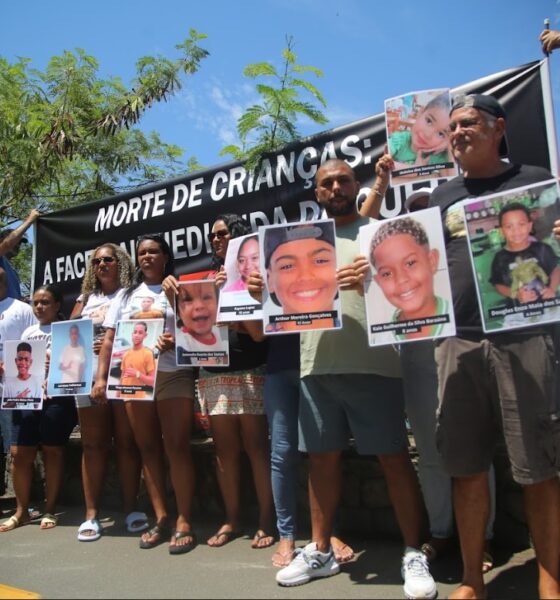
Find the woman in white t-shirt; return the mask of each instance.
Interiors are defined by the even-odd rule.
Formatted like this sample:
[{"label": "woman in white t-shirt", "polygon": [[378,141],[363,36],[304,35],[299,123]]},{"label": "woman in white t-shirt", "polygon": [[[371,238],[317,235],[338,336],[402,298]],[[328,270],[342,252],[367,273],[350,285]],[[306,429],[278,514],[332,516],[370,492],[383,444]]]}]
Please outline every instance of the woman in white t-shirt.
[{"label": "woman in white t-shirt", "polygon": [[[145,549],[154,547],[170,538],[169,554],[180,554],[192,550],[196,543],[195,535],[191,528],[191,510],[194,487],[194,471],[190,447],[191,426],[193,417],[194,385],[193,371],[189,368],[178,368],[175,361],[174,340],[174,312],[166,297],[161,285],[164,278],[173,273],[173,254],[163,236],[152,234],[139,237],[136,249],[137,268],[132,285],[120,293],[111,305],[104,323],[107,330],[99,357],[99,364],[93,397],[102,401],[106,398],[106,390],[110,360],[117,322],[121,320],[130,319],[143,312],[143,299],[152,298],[150,311],[159,310],[166,321],[164,331],[158,342],[160,354],[155,385],[155,401],[132,399],[126,401],[125,406],[142,458],[146,485],[156,517],[156,525],[142,535],[139,546]],[[164,450],[169,461],[172,486],[175,493],[177,508],[177,518],[172,536],[166,501]]]},{"label": "woman in white t-shirt", "polygon": [[[148,528],[147,514],[136,511],[141,469],[141,460],[123,402],[114,400],[104,404],[93,401],[89,395],[76,395],[83,450],[82,459],[82,479],[85,502],[85,519],[78,529],[78,541],[96,541],[103,532],[98,516],[104,478],[114,437],[124,510],[126,514],[125,524],[129,532],[139,532]],[[134,270],[130,256],[120,247],[109,242],[96,248],[89,258],[80,293],[71,315],[72,319],[92,319],[94,331],[93,351],[94,355],[93,373],[96,373],[97,359],[105,333],[103,325],[110,303],[116,297],[119,290],[130,285]]]}]

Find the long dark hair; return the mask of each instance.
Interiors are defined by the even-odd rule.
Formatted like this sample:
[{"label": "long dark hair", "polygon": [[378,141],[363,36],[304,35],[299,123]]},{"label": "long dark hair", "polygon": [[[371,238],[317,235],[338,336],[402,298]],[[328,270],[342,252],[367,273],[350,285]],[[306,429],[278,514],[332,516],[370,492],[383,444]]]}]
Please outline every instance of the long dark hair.
[{"label": "long dark hair", "polygon": [[[214,223],[222,220],[228,229],[232,239],[249,234],[252,230],[248,222],[237,214],[232,213],[220,214],[215,218]],[[218,270],[224,263],[224,260],[216,255],[214,247],[212,245],[212,254],[211,265],[214,270]]]},{"label": "long dark hair", "polygon": [[[168,259],[166,263],[163,275],[164,278],[174,273],[174,259],[172,250],[162,234],[145,234],[138,237],[135,249],[136,264],[138,265],[138,251],[140,244],[144,241],[148,240],[156,242],[159,246],[163,253]],[[144,280],[144,276],[142,271],[139,266],[137,266],[133,276],[132,283],[126,290],[123,296],[123,299],[128,299],[131,295],[141,284]]]}]

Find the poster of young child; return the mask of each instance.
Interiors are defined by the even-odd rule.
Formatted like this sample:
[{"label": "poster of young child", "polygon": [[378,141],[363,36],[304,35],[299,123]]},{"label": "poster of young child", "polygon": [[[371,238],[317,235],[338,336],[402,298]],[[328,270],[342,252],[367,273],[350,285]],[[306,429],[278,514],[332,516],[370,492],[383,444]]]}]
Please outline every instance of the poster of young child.
[{"label": "poster of young child", "polygon": [[457,168],[448,146],[448,138],[449,114],[451,106],[451,98],[448,88],[414,92],[385,100],[385,120],[389,152],[394,160],[394,165],[391,175],[391,185],[396,186],[408,183],[457,176]]},{"label": "poster of young child", "polygon": [[51,355],[47,386],[47,395],[54,396],[69,394],[89,394],[91,391],[93,375],[93,322],[89,319],[81,319],[77,320],[56,322],[51,325],[52,336]]},{"label": "poster of young child", "polygon": [[438,208],[429,208],[405,215],[377,222],[361,227],[359,237],[361,254],[367,257],[371,270],[364,282],[369,345],[375,346],[416,341],[421,339],[445,337],[455,335],[455,323],[440,212]]},{"label": "poster of young child", "polygon": [[44,386],[46,367],[47,343],[45,339],[25,341],[17,340],[6,340],[3,347],[4,359],[4,368],[3,391],[1,409],[16,409],[41,410],[44,396]]},{"label": "poster of young child", "polygon": [[214,280],[196,280],[187,282],[180,281],[175,307],[176,325],[175,335],[176,343],[176,360],[178,366],[207,366],[216,365],[225,366],[229,365],[229,339],[227,326],[217,326],[218,294]]},{"label": "poster of young child", "polygon": [[559,263],[560,247],[552,232],[553,222],[560,218],[559,188],[555,179],[467,201],[463,206],[467,227],[470,255],[475,278],[483,328],[485,332],[514,329],[560,320],[560,267]]},{"label": "poster of young child", "polygon": [[247,289],[247,281],[252,271],[260,271],[260,258],[258,237],[257,233],[231,239],[228,246],[224,265],[227,277],[226,283],[220,291],[217,321],[262,320],[262,309],[261,304],[252,298]]},{"label": "poster of young child", "polygon": [[265,277],[265,288],[263,292],[263,326],[266,334],[276,334],[310,330],[340,329],[341,325],[341,311],[336,274],[335,226],[333,220],[318,220],[318,221],[266,226],[259,228],[259,244],[264,261]]},{"label": "poster of young child", "polygon": [[159,336],[163,333],[164,319],[148,319],[138,320],[118,320],[112,350],[107,387],[107,398],[112,399],[153,401],[159,352],[156,346]]}]

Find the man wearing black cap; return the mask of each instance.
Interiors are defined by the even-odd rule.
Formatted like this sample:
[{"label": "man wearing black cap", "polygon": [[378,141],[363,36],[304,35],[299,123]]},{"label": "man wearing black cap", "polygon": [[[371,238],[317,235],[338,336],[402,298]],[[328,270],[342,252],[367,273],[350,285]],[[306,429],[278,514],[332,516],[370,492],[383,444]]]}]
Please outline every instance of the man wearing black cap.
[{"label": "man wearing black cap", "polygon": [[6,272],[8,283],[8,296],[17,299],[21,299],[21,290],[19,276],[11,264],[9,259],[13,258],[17,253],[21,243],[29,243],[24,235],[28,228],[36,221],[40,214],[36,209],[31,209],[26,219],[17,228],[6,228],[0,232],[0,265]]},{"label": "man wearing black cap", "polygon": [[339,267],[337,275],[342,307],[342,329],[335,331],[307,331],[301,334],[301,377],[299,413],[300,435],[300,449],[309,453],[309,492],[313,540],[275,578],[280,585],[289,586],[304,584],[312,579],[336,574],[340,569],[330,546],[334,518],[342,488],[341,455],[352,435],[358,453],[367,455],[376,454],[382,467],[405,545],[401,568],[407,598],[434,598],[437,592],[435,583],[429,572],[426,556],[419,550],[423,516],[419,485],[408,452],[404,416],[404,403],[398,355],[392,347],[372,348],[368,346],[364,299],[357,291],[362,282],[352,262],[359,252],[358,235],[360,227],[371,221],[359,215],[356,208],[356,198],[360,187],[350,166],[342,160],[329,160],[320,167],[316,176],[316,198],[329,217],[334,219],[336,227],[336,254]]},{"label": "man wearing black cap", "polygon": [[474,94],[456,98],[450,113],[450,141],[452,152],[463,174],[435,188],[429,204],[441,208],[453,297],[457,335],[439,342],[436,349],[439,383],[438,445],[446,468],[453,478],[455,512],[458,526],[464,568],[462,585],[456,589],[450,598],[484,598],[485,590],[481,569],[484,546],[484,534],[489,512],[488,470],[492,462],[495,446],[501,430],[505,438],[515,480],[523,486],[527,516],[539,566],[539,597],[560,597],[558,579],[560,564],[560,487],[554,455],[559,449],[559,434],[555,419],[557,412],[554,400],[554,350],[550,327],[537,327],[486,335],[482,330],[474,278],[471,270],[461,201],[504,191],[550,179],[552,175],[543,168],[525,165],[513,165],[500,160],[505,151],[505,111],[493,96]]}]

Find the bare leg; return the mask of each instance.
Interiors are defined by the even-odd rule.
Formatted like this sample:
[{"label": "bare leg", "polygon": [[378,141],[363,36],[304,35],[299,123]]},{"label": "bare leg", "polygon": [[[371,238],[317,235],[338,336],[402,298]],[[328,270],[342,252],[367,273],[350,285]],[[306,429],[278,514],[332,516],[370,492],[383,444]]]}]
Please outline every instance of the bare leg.
[{"label": "bare leg", "polygon": [[449,597],[455,599],[485,598],[485,586],[481,569],[485,540],[485,533],[490,507],[490,498],[487,471],[467,477],[453,478],[453,498],[463,562],[463,577],[462,584]]},{"label": "bare leg", "polygon": [[[151,500],[153,509],[155,513],[157,526],[167,526],[168,516],[166,501],[165,468],[163,457],[163,449],[160,426],[156,410],[155,402],[130,401],[125,403],[126,411],[142,458],[146,487]],[[142,541],[149,543],[156,543],[152,536],[147,532],[142,535]]]},{"label": "bare leg", "polygon": [[123,507],[126,514],[136,510],[137,504],[140,481],[140,477],[142,466],[141,458],[128,417],[126,413],[125,404],[120,402],[111,402],[112,407],[114,435],[118,469],[123,501]]},{"label": "bare leg", "polygon": [[274,537],[272,533],[274,517],[274,505],[271,482],[270,453],[268,434],[268,423],[265,415],[240,415],[241,432],[243,443],[251,464],[259,508],[259,530],[253,543],[253,547],[260,548],[268,547],[274,543]]},{"label": "bare leg", "polygon": [[340,452],[309,454],[309,494],[312,528],[312,541],[317,542],[317,547],[320,552],[328,552],[330,547],[330,538],[332,533],[335,514],[338,506],[341,492],[342,476],[340,458]]},{"label": "bare leg", "polygon": [[46,494],[45,513],[50,513],[54,515],[56,510],[56,504],[62,484],[64,471],[64,446],[49,446],[43,445],[42,449],[45,466],[45,482]]},{"label": "bare leg", "polygon": [[224,524],[219,529],[217,534],[211,537],[207,542],[209,546],[220,546],[229,541],[229,534],[236,531],[239,525],[240,509],[240,458],[241,446],[239,417],[235,415],[219,415],[210,417],[210,423],[216,450],[216,465],[217,477],[225,507],[226,517]]},{"label": "bare leg", "polygon": [[539,571],[539,598],[560,598],[559,574],[560,562],[560,483],[558,479],[554,478],[532,485],[524,486],[524,493],[525,507],[531,534],[535,549]]},{"label": "bare leg", "polygon": [[401,532],[405,546],[419,548],[423,526],[423,520],[422,499],[418,480],[408,452],[404,451],[400,453],[379,455],[378,458],[384,473],[389,494]]},{"label": "bare leg", "polygon": [[[177,507],[176,532],[191,532],[191,513],[195,482],[195,476],[191,453],[191,429],[193,400],[185,397],[157,401],[157,405],[163,436],[165,452],[169,460],[171,480],[175,494]],[[173,541],[173,545],[186,545],[192,543],[192,538],[187,536]]]},{"label": "bare leg", "polygon": [[29,519],[28,511],[33,471],[34,462],[37,450],[35,446],[11,446],[12,464],[12,476],[16,500],[16,511],[14,516],[19,520],[20,524],[26,523]]},{"label": "bare leg", "polygon": [[[78,409],[83,451],[82,456],[82,479],[86,509],[85,520],[97,518],[105,474],[109,455],[111,447],[112,429],[111,409],[109,404],[104,405],[100,404]],[[81,533],[88,535],[87,531]],[[96,534],[92,530],[91,535]]]}]

